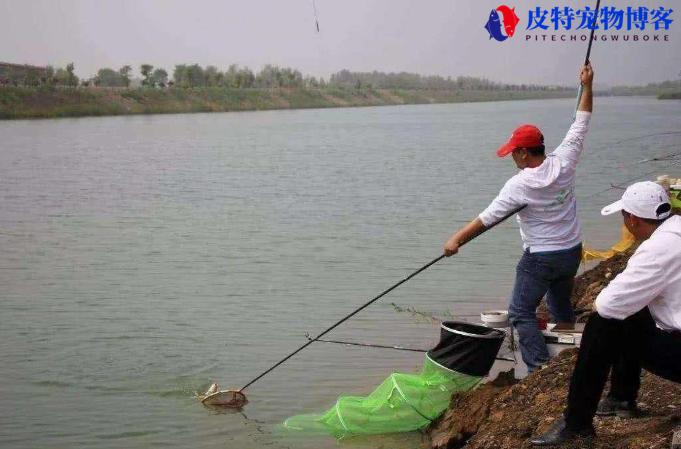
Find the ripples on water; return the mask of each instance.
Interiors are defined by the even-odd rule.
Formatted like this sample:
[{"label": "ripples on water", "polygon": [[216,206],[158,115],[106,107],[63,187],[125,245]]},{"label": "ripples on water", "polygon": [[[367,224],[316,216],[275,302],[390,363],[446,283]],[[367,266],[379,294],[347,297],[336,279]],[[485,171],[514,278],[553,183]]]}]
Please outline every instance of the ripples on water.
[{"label": "ripples on water", "polygon": [[[569,125],[573,104],[568,99],[518,102],[321,110],[16,121],[0,123],[0,273],[2,322],[0,328],[0,443],[4,447],[268,447],[337,447],[333,439],[280,434],[275,426],[291,414],[326,409],[340,393],[367,393],[391,371],[415,371],[422,361],[419,354],[315,344],[249,389],[250,403],[242,413],[205,410],[193,396],[215,380],[226,387],[239,387],[304,341],[305,332],[316,333],[438,254],[445,239],[460,224],[480,212],[514,171],[509,160],[497,160],[493,152],[519,122],[535,122],[543,129],[550,146],[556,146]],[[335,331],[333,338],[427,348],[437,340],[437,326],[396,311],[390,302],[428,312],[470,315],[505,305],[521,245],[513,222],[467,246],[461,254],[428,270]],[[600,206],[618,196],[615,190],[593,198],[589,195],[613,183],[657,167],[669,171],[668,163],[635,165],[636,160],[680,150],[679,135],[655,136],[612,145],[621,139],[681,129],[681,103],[638,98],[599,98],[578,181],[579,208],[588,243],[609,246],[618,238],[617,220],[598,217]],[[352,447],[416,447],[420,435],[362,438],[342,443]]]}]

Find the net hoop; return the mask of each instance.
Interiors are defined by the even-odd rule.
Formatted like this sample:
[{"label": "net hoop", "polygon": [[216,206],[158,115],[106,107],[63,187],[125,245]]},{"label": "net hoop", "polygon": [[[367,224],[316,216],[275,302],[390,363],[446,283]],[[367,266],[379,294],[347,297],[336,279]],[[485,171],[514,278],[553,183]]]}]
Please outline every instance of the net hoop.
[{"label": "net hoop", "polygon": [[227,390],[223,391],[219,391],[200,397],[201,403],[207,406],[212,406],[232,408],[239,409],[243,407],[248,401],[244,393],[237,390]]}]

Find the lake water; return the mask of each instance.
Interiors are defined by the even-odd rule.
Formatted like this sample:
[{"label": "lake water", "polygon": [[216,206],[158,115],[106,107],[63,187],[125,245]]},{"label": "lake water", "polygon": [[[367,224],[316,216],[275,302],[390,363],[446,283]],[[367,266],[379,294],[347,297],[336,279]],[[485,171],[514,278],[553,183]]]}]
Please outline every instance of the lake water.
[{"label": "lake water", "polygon": [[[392,371],[415,372],[421,365],[422,354],[317,343],[247,389],[250,402],[242,412],[221,413],[203,408],[193,396],[215,380],[225,387],[240,387],[317,332],[439,254],[449,233],[483,209],[514,170],[512,161],[495,158],[494,152],[517,124],[530,121],[541,126],[551,149],[559,143],[572,120],[572,99],[491,103],[206,114],[114,117],[0,122],[0,444],[3,448],[66,447],[109,448],[194,448],[338,447],[333,438],[290,435],[276,428],[289,415],[327,409],[340,393],[367,393]],[[438,340],[438,325],[397,310],[391,303],[440,316],[448,314],[472,320],[482,310],[505,307],[521,246],[515,223],[511,220],[407,283],[330,334],[333,338],[428,348]],[[668,162],[638,163],[642,159],[681,151],[681,122],[681,102],[639,98],[599,98],[578,177],[579,211],[587,244],[606,248],[619,238],[619,218],[599,216],[600,207],[620,195],[616,189],[595,195],[615,183],[653,171],[681,176],[681,167]],[[342,446],[412,448],[422,444],[419,434],[343,440]]]}]

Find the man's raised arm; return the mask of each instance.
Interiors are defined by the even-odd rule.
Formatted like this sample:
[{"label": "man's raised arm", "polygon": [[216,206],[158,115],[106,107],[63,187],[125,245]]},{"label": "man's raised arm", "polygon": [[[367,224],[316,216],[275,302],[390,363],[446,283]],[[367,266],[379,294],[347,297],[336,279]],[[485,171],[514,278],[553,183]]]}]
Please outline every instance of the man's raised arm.
[{"label": "man's raised arm", "polygon": [[582,87],[582,94],[578,105],[577,110],[580,111],[592,112],[593,102],[593,97],[592,86],[593,78],[594,74],[590,62],[582,67],[580,75],[580,79]]},{"label": "man's raised arm", "polygon": [[584,140],[589,127],[589,123],[593,105],[593,94],[592,85],[594,73],[590,64],[583,65],[579,76],[582,86],[582,91],[574,121],[560,145],[553,153],[558,156],[574,168],[577,165],[584,146]]}]

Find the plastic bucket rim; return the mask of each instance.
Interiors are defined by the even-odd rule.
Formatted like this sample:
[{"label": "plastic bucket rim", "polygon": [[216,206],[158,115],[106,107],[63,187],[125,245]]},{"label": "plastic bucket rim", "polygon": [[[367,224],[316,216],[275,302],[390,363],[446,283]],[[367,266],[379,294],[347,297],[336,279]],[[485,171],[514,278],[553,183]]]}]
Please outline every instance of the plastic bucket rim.
[{"label": "plastic bucket rim", "polygon": [[[496,339],[501,339],[505,338],[505,333],[497,329],[460,321],[445,321],[441,323],[441,328],[453,333],[473,338]],[[454,325],[461,325],[469,328],[479,329],[482,333],[477,334],[450,327]]]}]

